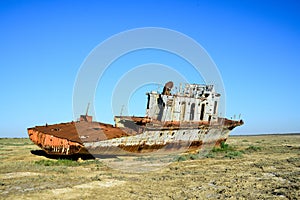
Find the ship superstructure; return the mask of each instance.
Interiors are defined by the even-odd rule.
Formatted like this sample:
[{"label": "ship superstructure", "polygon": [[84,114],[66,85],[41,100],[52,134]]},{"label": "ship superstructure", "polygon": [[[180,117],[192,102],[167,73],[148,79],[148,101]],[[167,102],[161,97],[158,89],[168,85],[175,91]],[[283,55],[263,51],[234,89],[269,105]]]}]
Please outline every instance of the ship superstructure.
[{"label": "ship superstructure", "polygon": [[173,82],[168,82],[165,86],[163,92],[160,94],[156,92],[147,93],[148,98],[146,115],[150,118],[155,119],[161,121],[190,121],[194,122],[201,121],[216,122],[218,119],[218,106],[220,98],[220,94],[216,93],[213,85],[187,84],[186,83],[183,88],[181,85],[178,92],[174,94],[171,94],[171,90],[173,86]]}]

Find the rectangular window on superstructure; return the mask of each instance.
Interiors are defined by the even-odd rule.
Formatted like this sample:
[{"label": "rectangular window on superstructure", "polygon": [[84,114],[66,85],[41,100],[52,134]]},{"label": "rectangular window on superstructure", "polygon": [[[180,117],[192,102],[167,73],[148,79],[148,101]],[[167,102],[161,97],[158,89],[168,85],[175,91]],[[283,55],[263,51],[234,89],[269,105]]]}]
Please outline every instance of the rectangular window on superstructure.
[{"label": "rectangular window on superstructure", "polygon": [[200,119],[202,121],[204,117],[205,108],[205,104],[203,104],[205,103],[201,104],[201,108]]},{"label": "rectangular window on superstructure", "polygon": [[216,114],[217,110],[217,101],[215,101],[214,104],[214,114]]},{"label": "rectangular window on superstructure", "polygon": [[147,109],[149,109],[150,101],[150,94],[146,95],[148,96],[147,101]]}]

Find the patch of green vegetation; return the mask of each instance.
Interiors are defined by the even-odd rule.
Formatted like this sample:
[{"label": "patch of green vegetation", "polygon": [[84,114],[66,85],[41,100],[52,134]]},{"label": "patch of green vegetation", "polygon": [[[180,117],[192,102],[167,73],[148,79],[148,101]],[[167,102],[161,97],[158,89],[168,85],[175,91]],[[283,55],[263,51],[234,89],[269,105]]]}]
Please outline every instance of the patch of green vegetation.
[{"label": "patch of green vegetation", "polygon": [[95,163],[97,164],[100,161],[96,160],[88,161],[84,161],[80,162],[68,159],[60,159],[56,160],[39,160],[34,162],[34,164],[44,166],[68,166],[66,167],[82,166]]},{"label": "patch of green vegetation", "polygon": [[246,151],[252,152],[255,151],[261,151],[261,147],[252,145],[250,146],[247,148],[246,147]]},{"label": "patch of green vegetation", "polygon": [[249,142],[249,141],[245,139],[243,140],[241,141],[243,142]]},{"label": "patch of green vegetation", "polygon": [[211,158],[220,157],[233,159],[235,158],[242,157],[242,154],[245,152],[237,150],[236,147],[232,146],[229,146],[229,144],[222,142],[220,145],[220,147],[214,147],[211,152],[206,155],[207,158]]},{"label": "patch of green vegetation", "polygon": [[[236,148],[224,142],[223,141],[220,145],[220,147],[215,147],[209,152],[205,155],[204,156],[204,157],[208,158],[228,158],[232,159],[242,157],[242,154],[244,154],[244,151],[237,150]],[[203,155],[199,153],[200,154],[187,154],[179,155],[174,158],[174,161],[178,161],[178,162],[182,161],[191,160],[196,160],[202,158],[203,158],[203,156]]]},{"label": "patch of green vegetation", "polygon": [[191,154],[189,157],[190,160],[195,160],[199,159],[199,155],[197,154]]},{"label": "patch of green vegetation", "polygon": [[2,156],[0,153],[0,159],[5,159],[9,157],[7,156]]},{"label": "patch of green vegetation", "polygon": [[[184,154],[176,156],[173,159],[173,161],[182,162],[180,161],[192,160],[196,160],[202,158],[203,158],[203,155],[199,154]],[[215,154],[210,152],[211,153],[206,154],[204,157],[209,158],[214,158],[215,156]]]},{"label": "patch of green vegetation", "polygon": [[154,157],[148,156],[139,156],[133,159],[136,161],[149,161],[156,160]]},{"label": "patch of green vegetation", "polygon": [[[6,154],[8,152],[13,151],[13,149],[2,149],[0,150]],[[1,154],[3,154],[2,152]]]},{"label": "patch of green vegetation", "polygon": [[188,155],[179,155],[175,157],[174,156],[174,161],[178,161],[179,162],[188,160]]},{"label": "patch of green vegetation", "polygon": [[34,162],[35,164],[45,166],[79,166],[80,163],[76,161],[64,159],[59,159],[57,160],[39,160]]},{"label": "patch of green vegetation", "polygon": [[225,156],[223,156],[227,158],[234,159],[240,157],[242,157],[243,152],[241,151],[230,151],[232,152],[227,152]]},{"label": "patch of green vegetation", "polygon": [[212,152],[210,152],[204,156],[207,158],[215,158],[216,156],[216,154]]},{"label": "patch of green vegetation", "polygon": [[225,152],[225,153],[229,151],[233,151],[235,150],[234,147],[230,146],[226,143],[225,142],[221,142],[220,147],[214,147],[212,150],[212,152]]},{"label": "patch of green vegetation", "polygon": [[173,160],[175,161],[182,162],[180,161],[192,160],[196,160],[200,158],[199,154],[185,154],[181,155],[175,156]]}]

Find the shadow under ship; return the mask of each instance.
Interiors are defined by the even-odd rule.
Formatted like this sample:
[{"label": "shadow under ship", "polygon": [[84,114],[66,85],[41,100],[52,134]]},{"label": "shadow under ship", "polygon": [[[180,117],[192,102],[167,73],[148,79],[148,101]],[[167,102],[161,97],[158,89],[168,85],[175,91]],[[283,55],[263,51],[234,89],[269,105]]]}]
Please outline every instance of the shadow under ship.
[{"label": "shadow under ship", "polygon": [[53,155],[72,155],[81,154],[104,155],[123,155],[145,153],[185,152],[198,150],[205,145],[211,145],[216,146],[227,139],[230,132],[234,128],[243,124],[243,120],[234,120],[223,118],[218,115],[218,110],[220,94],[215,92],[213,85],[187,84],[180,86],[179,91],[175,94],[170,94],[173,87],[173,82],[166,83],[161,94],[154,91],[147,93],[147,105],[145,117],[126,116],[114,116],[115,125],[92,121],[92,117],[87,114],[81,115],[79,120],[70,122],[50,125],[36,126],[28,129],[28,135],[31,140],[48,154]]}]

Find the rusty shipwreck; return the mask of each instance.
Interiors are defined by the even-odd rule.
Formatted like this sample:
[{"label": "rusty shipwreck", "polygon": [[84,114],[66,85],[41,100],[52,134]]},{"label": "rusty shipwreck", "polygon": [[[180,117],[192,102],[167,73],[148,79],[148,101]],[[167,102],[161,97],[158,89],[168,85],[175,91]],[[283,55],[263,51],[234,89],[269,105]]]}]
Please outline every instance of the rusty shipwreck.
[{"label": "rusty shipwreck", "polygon": [[233,120],[222,118],[218,115],[218,109],[220,97],[219,93],[215,92],[213,85],[189,84],[180,87],[179,91],[172,94],[173,82],[166,83],[161,93],[154,91],[147,93],[147,102],[146,115],[142,117],[126,116],[114,116],[115,125],[92,121],[92,116],[87,115],[81,115],[77,121],[50,125],[36,126],[28,129],[28,135],[31,140],[48,154],[55,155],[73,155],[77,154],[122,155],[130,153],[134,154],[154,152],[188,151],[200,149],[203,145],[208,144],[217,145],[226,140],[231,130],[243,124],[243,120]]}]

